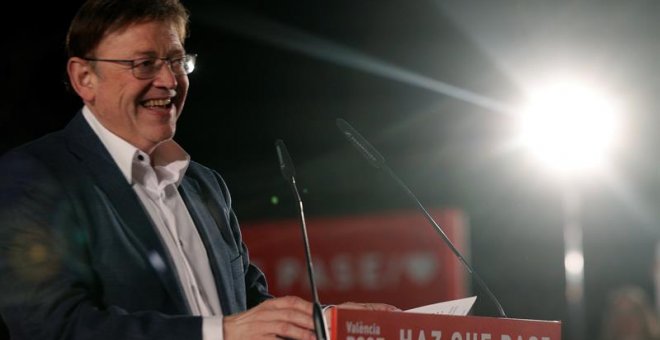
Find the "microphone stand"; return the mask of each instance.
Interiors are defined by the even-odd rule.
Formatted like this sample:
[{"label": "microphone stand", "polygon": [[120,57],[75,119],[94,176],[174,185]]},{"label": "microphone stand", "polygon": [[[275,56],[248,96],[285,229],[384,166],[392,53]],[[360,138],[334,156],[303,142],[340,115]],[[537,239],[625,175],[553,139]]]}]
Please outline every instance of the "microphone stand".
[{"label": "microphone stand", "polygon": [[441,237],[450,249],[476,281],[477,285],[483,290],[496,306],[501,317],[507,318],[507,317],[499,301],[491,291],[479,275],[465,259],[448,237],[443,230],[433,218],[416,196],[409,188],[393,171],[385,162],[384,157],[362,136],[347,122],[342,119],[337,119],[336,123],[341,132],[347,139],[373,166],[386,172],[408,195],[416,204],[419,209]]},{"label": "microphone stand", "polygon": [[315,334],[317,340],[327,340],[325,321],[319,300],[317,288],[314,277],[313,268],[307,230],[304,213],[303,203],[296,184],[295,177],[295,170],[289,154],[283,141],[278,139],[276,142],[276,149],[281,171],[283,176],[291,185],[294,196],[298,203],[300,222],[303,238],[306,259],[307,271],[309,276],[310,286],[313,298],[313,317]]}]

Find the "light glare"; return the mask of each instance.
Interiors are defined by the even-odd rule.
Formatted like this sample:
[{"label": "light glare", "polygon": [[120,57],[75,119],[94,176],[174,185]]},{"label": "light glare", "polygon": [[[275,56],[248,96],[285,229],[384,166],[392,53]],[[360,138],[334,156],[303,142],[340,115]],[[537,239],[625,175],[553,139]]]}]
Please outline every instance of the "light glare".
[{"label": "light glare", "polygon": [[578,251],[569,251],[565,256],[565,267],[566,273],[570,275],[570,277],[577,277],[583,275],[584,265],[584,260],[582,252]]},{"label": "light glare", "polygon": [[537,157],[544,163],[558,170],[571,172],[586,169],[592,169],[602,165],[616,139],[618,123],[613,104],[603,96],[586,87],[573,84],[563,83],[533,94],[527,106],[522,114],[521,129],[521,140],[531,151]]}]

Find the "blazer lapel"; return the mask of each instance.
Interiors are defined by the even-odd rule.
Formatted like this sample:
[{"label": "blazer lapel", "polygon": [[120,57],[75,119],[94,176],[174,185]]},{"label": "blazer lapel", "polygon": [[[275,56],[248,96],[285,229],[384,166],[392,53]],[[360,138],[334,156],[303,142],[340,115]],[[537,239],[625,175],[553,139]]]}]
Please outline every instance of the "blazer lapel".
[{"label": "blazer lapel", "polygon": [[138,197],[130,186],[104,146],[86,122],[80,112],[72,121],[67,129],[71,149],[87,167],[92,175],[95,183],[107,196],[108,200],[117,213],[121,222],[119,227],[123,230],[133,244],[133,245],[150,264],[177,306],[182,311],[189,311],[189,307],[185,301],[182,289],[177,279],[177,275],[173,269],[174,265],[168,253],[165,249],[156,230],[141,204]]},{"label": "blazer lapel", "polygon": [[229,269],[231,268],[231,257],[228,251],[221,232],[221,228],[226,228],[223,221],[216,221],[210,214],[209,209],[214,209],[202,199],[197,182],[186,175],[180,185],[179,191],[184,201],[205,246],[219,295],[221,307],[224,315],[228,315],[234,313],[234,298],[235,294],[232,281],[233,277]]}]

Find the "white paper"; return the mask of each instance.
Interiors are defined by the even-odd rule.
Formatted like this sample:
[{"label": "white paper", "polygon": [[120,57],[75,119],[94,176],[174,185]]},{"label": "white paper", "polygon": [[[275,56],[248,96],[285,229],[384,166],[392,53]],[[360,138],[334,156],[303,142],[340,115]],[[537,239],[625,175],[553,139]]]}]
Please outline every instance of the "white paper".
[{"label": "white paper", "polygon": [[464,316],[468,314],[474,304],[476,300],[476,296],[460,299],[437,303],[429,305],[419,307],[407,310],[404,312],[419,313],[432,314],[453,315]]}]

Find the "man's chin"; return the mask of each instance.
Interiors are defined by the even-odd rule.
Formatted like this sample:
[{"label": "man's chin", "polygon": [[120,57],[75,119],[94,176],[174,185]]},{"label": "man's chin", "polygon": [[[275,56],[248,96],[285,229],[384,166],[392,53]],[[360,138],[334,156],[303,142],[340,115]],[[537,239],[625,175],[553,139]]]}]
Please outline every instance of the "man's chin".
[{"label": "man's chin", "polygon": [[155,148],[164,143],[172,140],[174,136],[174,130],[170,129],[166,129],[159,131],[152,131],[141,138],[140,139],[139,145],[134,145],[138,148],[147,153],[151,153]]}]

